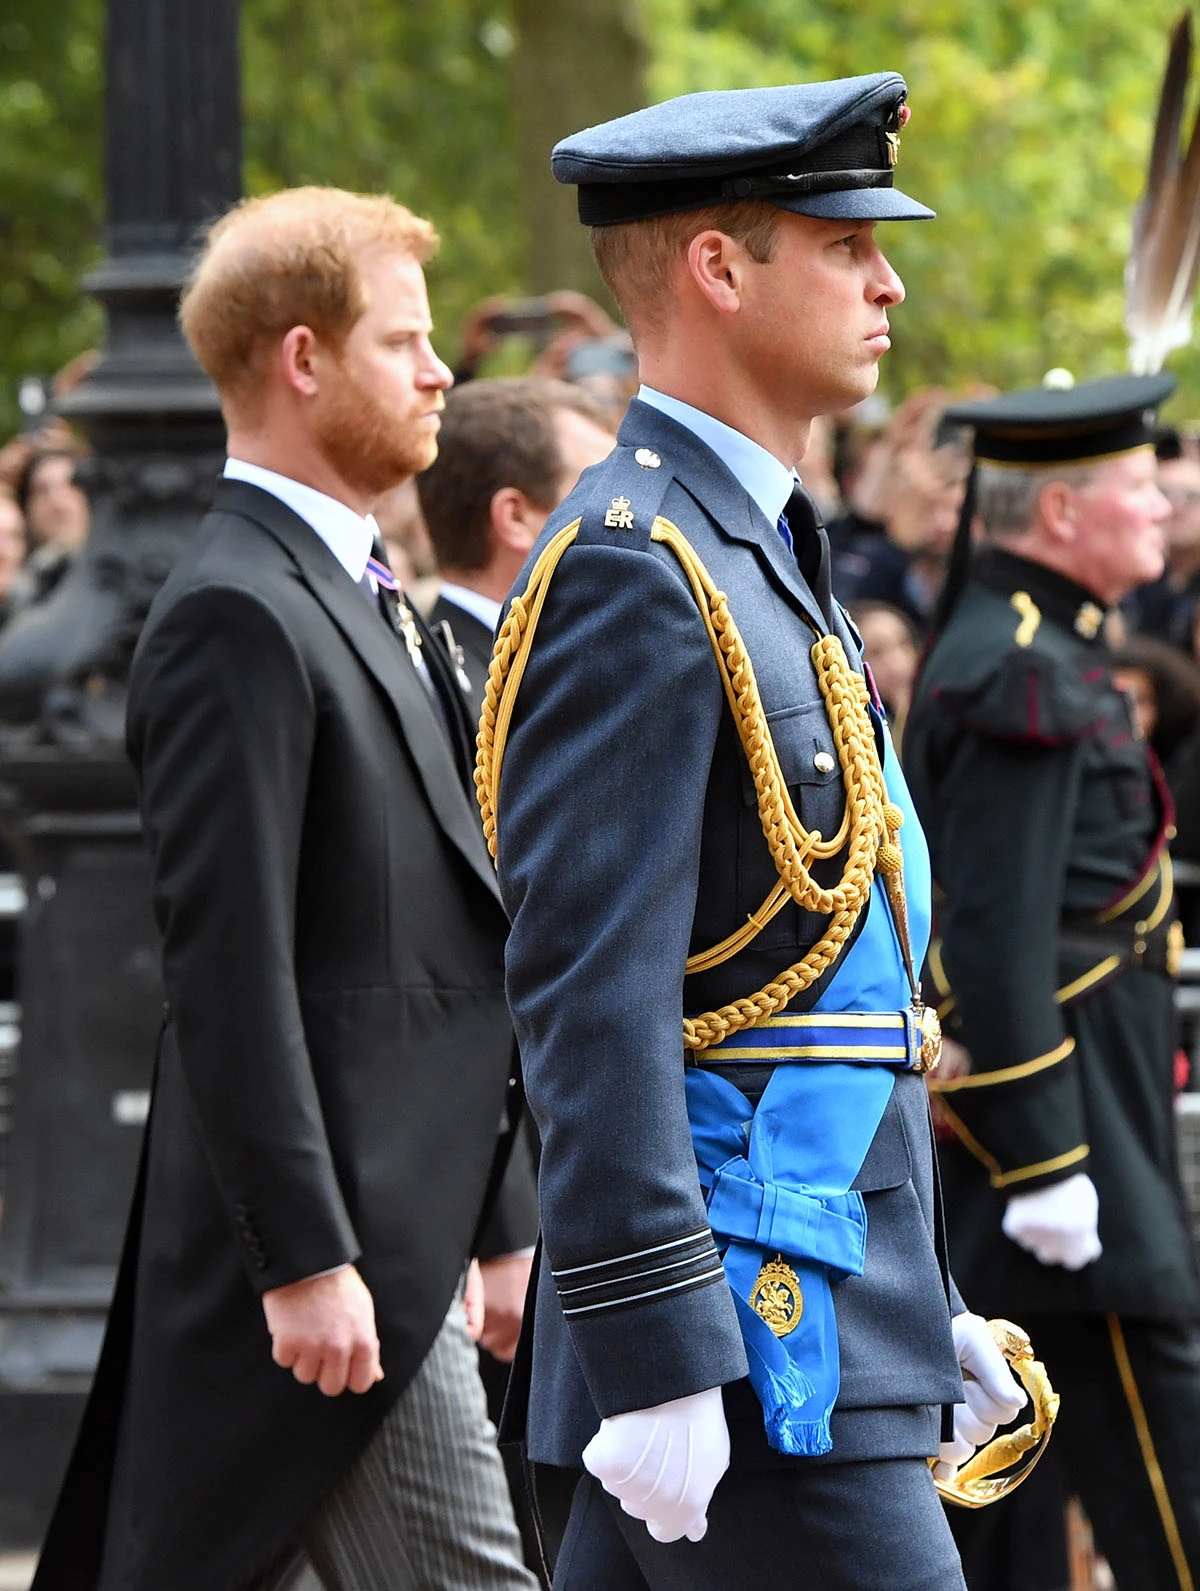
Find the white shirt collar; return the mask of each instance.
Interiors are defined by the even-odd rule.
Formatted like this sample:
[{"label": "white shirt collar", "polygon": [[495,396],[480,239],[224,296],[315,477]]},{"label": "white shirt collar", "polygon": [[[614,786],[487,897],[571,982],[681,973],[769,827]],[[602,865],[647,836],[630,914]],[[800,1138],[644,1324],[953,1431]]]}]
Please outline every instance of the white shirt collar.
[{"label": "white shirt collar", "polygon": [[439,594],[475,618],[494,634],[497,628],[502,610],[502,604],[475,591],[453,582],[443,581]]},{"label": "white shirt collar", "polygon": [[362,517],[347,505],[319,491],[282,474],[229,456],[224,467],[224,476],[256,486],[274,495],[308,524],[326,545],[354,582],[361,583],[374,539],[380,533],[373,515]]},{"label": "white shirt collar", "polygon": [[642,384],[637,395],[639,400],[659,410],[691,431],[717,455],[760,508],[771,525],[775,526],[787,505],[798,476],[758,443],[712,416],[682,401]]}]

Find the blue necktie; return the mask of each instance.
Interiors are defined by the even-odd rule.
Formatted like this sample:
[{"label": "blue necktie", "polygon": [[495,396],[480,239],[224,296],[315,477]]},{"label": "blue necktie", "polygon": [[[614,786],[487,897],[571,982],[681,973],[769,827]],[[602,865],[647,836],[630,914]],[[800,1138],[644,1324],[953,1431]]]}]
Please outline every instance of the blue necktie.
[{"label": "blue necktie", "polygon": [[833,631],[833,604],[828,539],[815,504],[800,482],[795,480],[790,498],[778,522],[779,533],[792,554],[824,617],[828,628]]}]

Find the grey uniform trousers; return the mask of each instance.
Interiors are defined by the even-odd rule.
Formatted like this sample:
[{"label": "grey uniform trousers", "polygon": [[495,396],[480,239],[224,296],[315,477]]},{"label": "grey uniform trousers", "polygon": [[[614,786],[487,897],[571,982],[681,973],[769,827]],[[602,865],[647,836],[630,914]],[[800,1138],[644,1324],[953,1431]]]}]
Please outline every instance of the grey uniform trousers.
[{"label": "grey uniform trousers", "polygon": [[247,1591],[536,1591],[537,1580],[522,1564],[521,1545],[478,1371],[476,1348],[468,1336],[462,1304],[456,1300],[424,1362],[355,1464],[299,1530],[296,1543],[268,1570],[253,1581]]},{"label": "grey uniform trousers", "polygon": [[579,1480],[555,1568],[554,1591],[737,1591],[744,1587],[786,1587],[788,1591],[965,1591],[958,1556],[925,1460],[908,1458],[726,1472],[708,1509],[709,1530],[701,1542],[658,1543],[586,1474]]}]

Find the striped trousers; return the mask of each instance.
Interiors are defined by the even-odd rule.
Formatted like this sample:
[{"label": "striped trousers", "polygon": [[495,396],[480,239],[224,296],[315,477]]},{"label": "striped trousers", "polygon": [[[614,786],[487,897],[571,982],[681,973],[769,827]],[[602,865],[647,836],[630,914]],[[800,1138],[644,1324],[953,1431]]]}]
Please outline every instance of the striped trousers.
[{"label": "striped trousers", "polygon": [[299,1531],[293,1548],[246,1591],[538,1591],[535,1578],[525,1567],[504,1473],[461,1303],[456,1300],[424,1362],[358,1460]]}]

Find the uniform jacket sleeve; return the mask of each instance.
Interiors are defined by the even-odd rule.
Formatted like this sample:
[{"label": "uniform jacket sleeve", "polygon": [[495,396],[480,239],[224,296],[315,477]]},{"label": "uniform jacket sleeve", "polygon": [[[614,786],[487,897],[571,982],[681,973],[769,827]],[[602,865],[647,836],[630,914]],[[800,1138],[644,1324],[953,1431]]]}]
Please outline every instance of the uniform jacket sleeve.
[{"label": "uniform jacket sleeve", "polygon": [[603,1416],[652,1405],[739,1378],[747,1368],[733,1305],[706,1217],[685,1108],[682,989],[696,897],[705,791],[724,698],[706,631],[681,574],[654,550],[576,544],[557,567],[522,682],[507,745],[498,798],[499,872],[512,923],[507,959],[509,995],[525,1068],[527,1092],[542,1140],[540,1179],[543,1245],[577,1354],[596,1407]]},{"label": "uniform jacket sleeve", "polygon": [[249,1278],[260,1292],[356,1259],[359,1247],[341,1196],[308,1055],[293,965],[296,890],[309,766],[318,716],[304,662],[276,617],[256,595],[233,588],[204,588],[184,596],[154,625],[137,657],[131,688],[128,743],[138,776],[144,826],[152,858],[155,911],[164,940],[164,974],[182,1067],[214,1178],[243,1246]]}]

